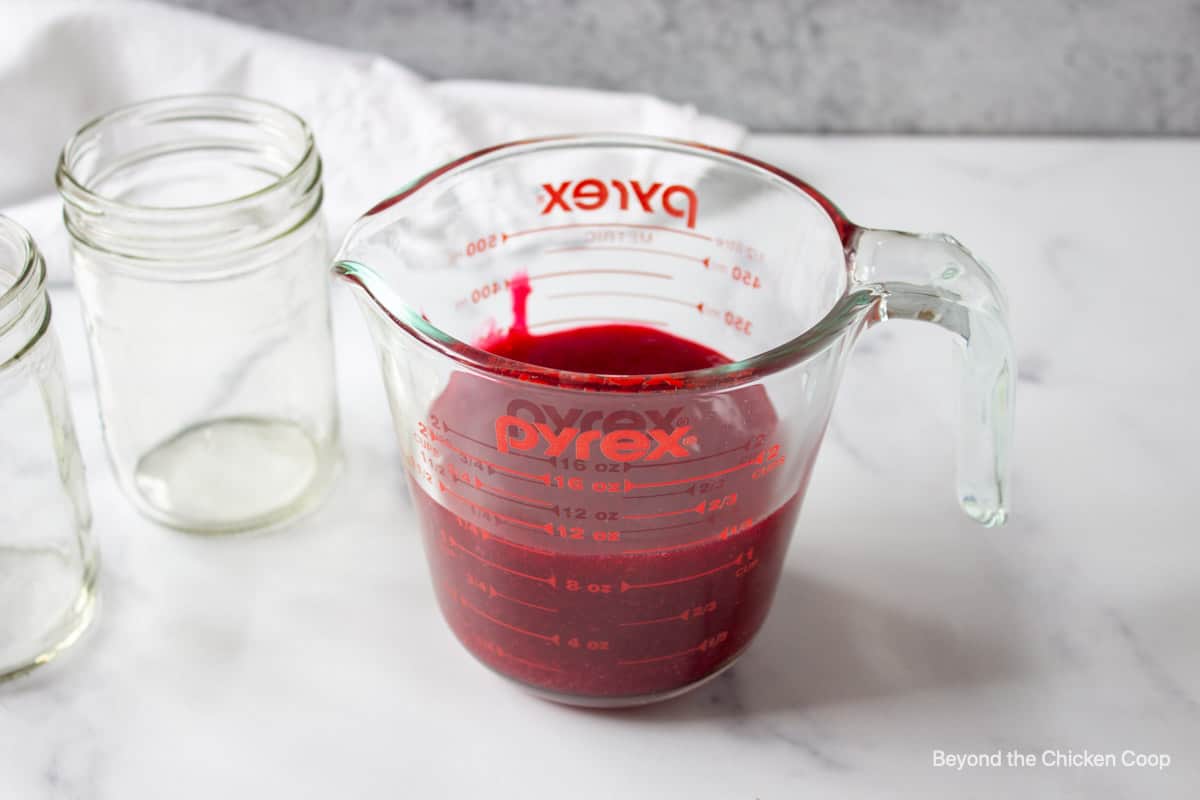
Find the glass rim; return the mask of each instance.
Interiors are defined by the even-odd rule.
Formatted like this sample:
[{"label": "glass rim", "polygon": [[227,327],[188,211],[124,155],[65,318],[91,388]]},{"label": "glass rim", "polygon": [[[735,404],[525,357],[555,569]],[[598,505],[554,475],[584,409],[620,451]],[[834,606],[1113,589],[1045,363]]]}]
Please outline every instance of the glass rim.
[{"label": "glass rim", "polygon": [[[11,305],[16,304],[16,316],[21,315],[32,299],[22,299],[22,295],[39,282],[40,251],[28,230],[7,216],[0,214],[0,239],[15,244],[18,255],[14,282],[0,291],[0,313]],[[7,331],[8,326],[0,316],[0,335]]]},{"label": "glass rim", "polygon": [[846,284],[821,319],[784,343],[727,364],[686,371],[640,375],[624,375],[581,372],[545,367],[496,355],[444,332],[404,301],[386,302],[378,294],[392,294],[386,284],[380,285],[369,266],[337,255],[333,272],[364,290],[379,310],[409,335],[459,364],[501,378],[574,389],[637,393],[711,390],[748,383],[800,363],[828,348],[876,302],[880,294],[874,286],[856,280],[848,262],[858,235],[864,229],[849,220],[833,201],[807,182],[774,165],[736,151],[687,140],[639,134],[588,134],[548,136],[517,140],[477,150],[430,171],[371,208],[352,225],[344,241],[348,242],[372,217],[412,197],[419,192],[477,167],[507,158],[572,147],[640,147],[703,157],[778,178],[816,203],[825,212],[841,243],[845,257]]},{"label": "glass rim", "polygon": [[[302,176],[313,158],[319,158],[314,134],[306,121],[288,108],[267,100],[231,93],[196,93],[163,96],[120,106],[92,119],[80,127],[67,141],[60,152],[55,174],[57,187],[65,202],[82,207],[85,203],[129,214],[154,216],[167,215],[175,216],[209,212],[224,212],[234,207],[255,202],[293,183]],[[263,112],[296,125],[304,144],[302,153],[285,173],[253,191],[216,201],[189,205],[163,206],[131,203],[99,193],[77,177],[73,170],[81,147],[95,134],[106,126],[146,113],[157,112],[171,114],[154,122],[167,122],[206,119],[232,121],[248,121],[253,111]]]}]

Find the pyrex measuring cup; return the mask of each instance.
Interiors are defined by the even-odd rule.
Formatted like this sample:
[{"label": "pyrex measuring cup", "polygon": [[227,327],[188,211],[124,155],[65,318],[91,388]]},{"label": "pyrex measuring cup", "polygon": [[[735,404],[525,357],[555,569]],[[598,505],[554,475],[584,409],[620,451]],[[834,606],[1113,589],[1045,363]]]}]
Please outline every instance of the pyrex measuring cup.
[{"label": "pyrex measuring cup", "polygon": [[[862,330],[890,317],[934,322],[956,335],[965,354],[958,475],[959,501],[970,516],[988,526],[1004,520],[1014,368],[1003,300],[990,273],[953,239],[862,228],[848,221],[827,199],[793,176],[744,156],[693,144],[642,137],[589,136],[518,142],[475,153],[431,173],[370,211],[349,233],[334,270],[355,286],[376,341],[440,606],[457,637],[483,664],[546,697],[580,705],[630,705],[673,696],[718,673],[743,651],[764,621],[847,354]],[[733,363],[687,372],[630,376],[564,371],[508,360],[476,346],[512,327],[536,335],[614,322],[666,331],[725,354]]]}]

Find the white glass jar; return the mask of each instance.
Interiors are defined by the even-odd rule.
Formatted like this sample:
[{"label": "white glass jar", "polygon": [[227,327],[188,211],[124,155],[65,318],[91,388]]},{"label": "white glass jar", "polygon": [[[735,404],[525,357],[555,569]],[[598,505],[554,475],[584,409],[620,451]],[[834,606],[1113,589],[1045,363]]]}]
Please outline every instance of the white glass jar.
[{"label": "white glass jar", "polygon": [[12,221],[0,216],[0,488],[0,667],[0,680],[20,674],[46,662],[77,639],[93,617],[96,558],[90,535],[91,516],[81,459],[69,409],[58,343],[51,327],[51,308],[45,289],[45,265],[30,235]]},{"label": "white glass jar", "polygon": [[316,506],[338,465],[338,428],[328,301],[328,241],[320,210],[322,202],[321,161],[310,129],[297,115],[271,104],[242,97],[205,95],[160,99],[118,109],[85,126],[66,144],[56,173],[86,322],[108,452],[121,486],[145,514],[169,526],[201,532],[229,532],[274,526]]}]

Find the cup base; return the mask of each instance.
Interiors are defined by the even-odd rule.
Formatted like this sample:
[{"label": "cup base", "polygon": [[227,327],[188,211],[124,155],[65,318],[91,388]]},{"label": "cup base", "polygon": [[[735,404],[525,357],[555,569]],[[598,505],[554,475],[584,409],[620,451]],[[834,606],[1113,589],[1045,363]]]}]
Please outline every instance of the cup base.
[{"label": "cup base", "polygon": [[634,708],[670,700],[690,692],[710,682],[732,667],[745,651],[744,647],[710,673],[688,684],[659,692],[632,696],[606,697],[563,693],[550,691],[522,682],[495,670],[484,662],[479,661],[492,672],[523,691],[540,699],[563,705],[580,708],[611,709]]},{"label": "cup base", "polygon": [[135,469],[131,494],[141,511],[155,521],[175,529],[198,533],[219,534],[271,529],[294,520],[319,506],[336,474],[339,462],[336,442],[317,443],[295,422],[266,417],[230,417],[206,421],[182,430],[141,457]]}]

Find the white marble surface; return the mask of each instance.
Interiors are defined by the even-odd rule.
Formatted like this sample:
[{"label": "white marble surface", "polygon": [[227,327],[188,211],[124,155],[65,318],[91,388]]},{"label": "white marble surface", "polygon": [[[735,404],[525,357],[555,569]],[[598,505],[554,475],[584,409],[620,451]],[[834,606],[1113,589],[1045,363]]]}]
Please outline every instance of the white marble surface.
[{"label": "white marble surface", "polygon": [[[757,139],[747,149],[812,179],[860,223],[954,233],[994,266],[1009,291],[1021,365],[1014,516],[1006,529],[979,530],[956,510],[951,486],[954,389],[946,338],[932,327],[898,323],[868,332],[849,368],[771,618],[751,651],[723,678],[677,701],[630,712],[581,712],[534,700],[484,671],[454,642],[435,609],[368,340],[345,290],[335,292],[347,469],[325,508],[293,529],[262,536],[204,539],[163,530],[140,518],[118,493],[103,454],[77,304],[69,289],[55,295],[103,556],[101,615],[92,633],[63,662],[0,688],[0,799],[261,797],[568,798],[1018,797],[1193,798],[1200,783],[1200,528],[1193,515],[1200,436],[1200,367],[1191,321],[1200,143],[1190,141]],[[982,767],[960,771],[932,766],[934,749],[950,752],[1045,751],[1166,753],[1170,768]]]}]

